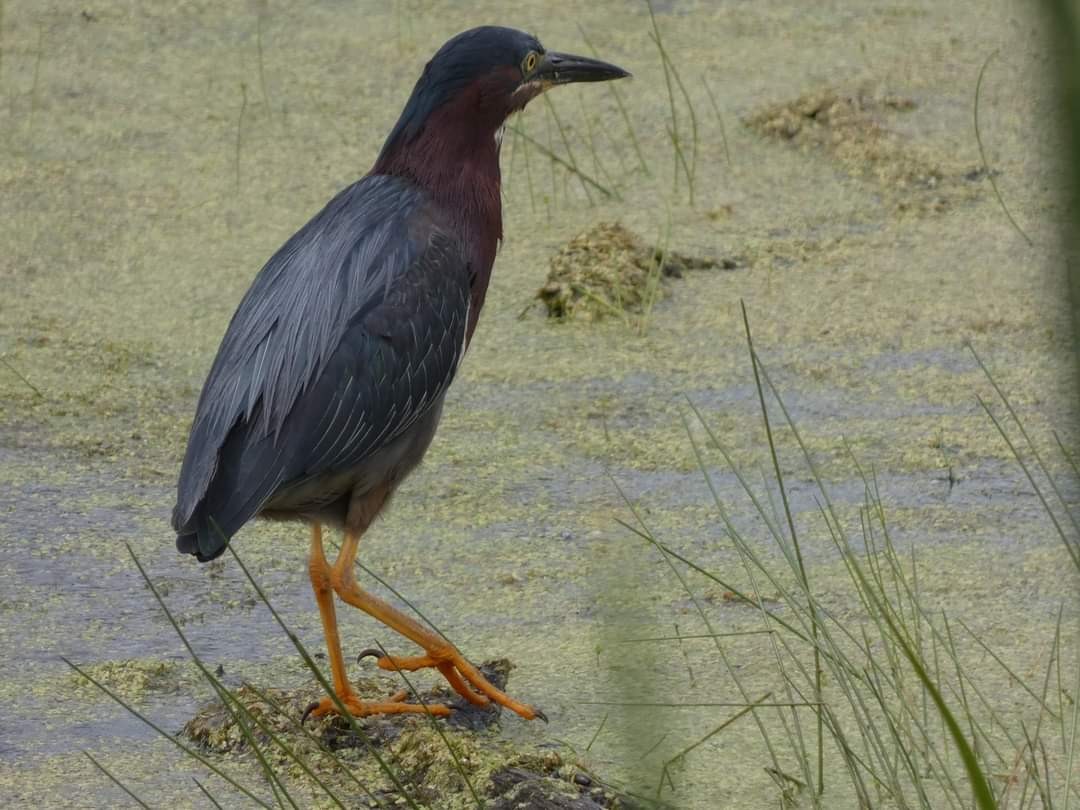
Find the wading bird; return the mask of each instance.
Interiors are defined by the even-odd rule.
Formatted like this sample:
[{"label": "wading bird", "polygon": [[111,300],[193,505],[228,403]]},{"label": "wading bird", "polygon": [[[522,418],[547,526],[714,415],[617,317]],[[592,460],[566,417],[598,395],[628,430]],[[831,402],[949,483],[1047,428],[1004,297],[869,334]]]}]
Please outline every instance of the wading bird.
[{"label": "wading bird", "polygon": [[[361,702],[347,679],[336,622],[334,594],[424,648],[423,656],[378,658],[386,670],[436,668],[456,691],[473,704],[497,703],[530,720],[544,715],[498,690],[450,643],[359,586],[354,571],[359,541],[401,482],[422,459],[437,429],[444,398],[476,327],[502,231],[499,154],[506,118],[555,84],[617,79],[630,74],[609,63],[545,50],[533,36],[505,27],[481,27],[461,33],[444,44],[427,64],[369,174],[338,194],[269,259],[240,303],[224,337],[201,394],[180,475],[172,520],[178,549],[206,562],[222,554],[232,536],[254,516],[307,522],[311,533],[309,573],[324,628],[335,693],[353,715],[425,711],[399,698]],[[333,566],[325,558],[322,526],[343,528],[343,545]],[[337,711],[329,695],[311,709],[316,716]],[[428,705],[428,712],[446,716],[446,705]]]}]

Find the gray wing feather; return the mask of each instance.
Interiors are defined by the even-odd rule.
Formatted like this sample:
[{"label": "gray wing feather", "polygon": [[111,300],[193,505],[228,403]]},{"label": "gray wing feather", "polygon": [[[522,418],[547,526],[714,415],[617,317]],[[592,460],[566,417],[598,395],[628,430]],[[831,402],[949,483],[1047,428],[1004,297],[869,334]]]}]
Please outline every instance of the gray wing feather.
[{"label": "gray wing feather", "polygon": [[437,401],[452,378],[464,349],[469,302],[468,264],[461,244],[429,221],[421,192],[395,177],[371,176],[344,190],[276,253],[257,276],[230,323],[200,398],[179,482],[173,525],[181,535],[199,533],[200,559],[206,551],[202,526],[211,515],[227,537],[248,519],[282,486],[355,464],[404,431]]}]

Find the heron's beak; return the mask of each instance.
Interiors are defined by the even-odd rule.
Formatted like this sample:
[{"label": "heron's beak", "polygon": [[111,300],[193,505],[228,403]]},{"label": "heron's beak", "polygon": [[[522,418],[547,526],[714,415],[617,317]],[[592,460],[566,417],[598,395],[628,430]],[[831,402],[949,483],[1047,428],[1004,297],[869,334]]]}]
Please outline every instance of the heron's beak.
[{"label": "heron's beak", "polygon": [[596,59],[548,51],[544,56],[534,75],[535,79],[549,86],[578,82],[591,82],[612,80],[632,76],[629,72],[617,66]]}]

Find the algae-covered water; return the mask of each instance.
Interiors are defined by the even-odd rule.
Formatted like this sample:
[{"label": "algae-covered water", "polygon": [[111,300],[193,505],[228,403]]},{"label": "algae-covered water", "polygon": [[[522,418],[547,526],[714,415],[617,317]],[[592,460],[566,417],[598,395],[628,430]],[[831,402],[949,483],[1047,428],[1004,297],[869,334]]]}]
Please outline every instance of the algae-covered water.
[{"label": "algae-covered water", "polygon": [[[739,311],[745,301],[759,352],[842,510],[857,524],[864,488],[845,446],[875,473],[899,549],[918,553],[920,590],[930,609],[960,617],[1020,673],[1042,672],[1060,608],[1066,648],[1077,653],[1080,584],[1033,490],[976,399],[994,395],[963,342],[974,343],[1056,472],[1065,475],[1051,432],[1074,442],[1075,392],[1062,259],[1057,242],[1059,183],[1043,30],[1025,2],[655,2],[665,45],[695,106],[698,136],[693,205],[671,152],[668,91],[645,4],[607,0],[593,3],[419,2],[54,3],[0,3],[0,688],[0,805],[113,807],[126,799],[81,753],[88,750],[154,806],[206,807],[191,778],[205,772],[68,670],[60,655],[87,666],[169,731],[178,731],[207,695],[125,551],[130,542],[203,658],[231,682],[283,688],[309,680],[291,647],[230,561],[203,566],[176,554],[167,522],[184,441],[201,383],[233,309],[263,260],[336,191],[366,171],[426,58],[452,33],[488,21],[533,30],[549,48],[599,53],[636,74],[618,87],[639,142],[636,148],[608,87],[564,88],[552,97],[579,168],[618,194],[605,198],[508,132],[503,150],[505,237],[480,326],[427,460],[364,542],[361,560],[405,594],[473,659],[504,655],[516,663],[509,691],[545,709],[549,726],[503,719],[501,735],[520,746],[568,743],[611,780],[650,780],[664,761],[730,715],[724,708],[611,710],[603,700],[739,701],[709,644],[644,648],[616,643],[619,636],[704,632],[687,594],[654,550],[615,521],[632,519],[617,482],[659,538],[699,564],[745,587],[735,552],[725,537],[683,425],[688,397],[756,483],[770,464]],[[557,251],[591,224],[618,221],[647,241],[719,263],[672,280],[647,317],[549,320],[534,298]],[[664,796],[680,807],[774,807],[778,797],[756,727],[743,721],[687,756]],[[287,621],[311,649],[321,649],[321,628],[305,575],[306,533],[294,525],[248,526],[235,544]],[[816,524],[816,493],[786,434],[782,459],[812,583],[846,616],[859,607],[831,543]],[[779,558],[719,456],[706,454],[722,499],[764,555]],[[753,635],[726,646],[746,683],[776,688],[771,648]],[[690,580],[718,630],[755,627],[755,616],[705,580]],[[980,100],[981,135],[999,189],[1031,245],[1005,219],[981,162],[971,119],[976,75],[991,51]],[[352,611],[339,611],[346,648],[407,647]],[[534,103],[518,125],[566,159],[563,139],[543,101]],[[1015,687],[973,647],[991,694]],[[692,120],[680,105],[677,123],[687,146]]]}]

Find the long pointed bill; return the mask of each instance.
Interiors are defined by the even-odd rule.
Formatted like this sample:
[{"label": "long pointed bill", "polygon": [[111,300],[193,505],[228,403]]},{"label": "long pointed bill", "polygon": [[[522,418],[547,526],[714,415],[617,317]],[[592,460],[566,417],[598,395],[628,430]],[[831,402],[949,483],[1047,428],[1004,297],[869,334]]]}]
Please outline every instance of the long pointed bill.
[{"label": "long pointed bill", "polygon": [[548,51],[536,72],[536,78],[548,85],[558,85],[577,82],[592,82],[612,80],[632,76],[629,72],[617,66],[596,59]]}]

